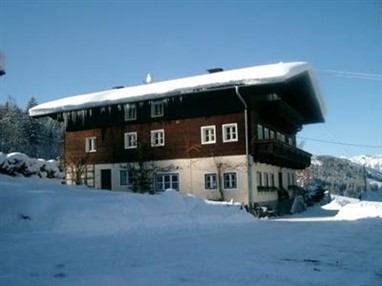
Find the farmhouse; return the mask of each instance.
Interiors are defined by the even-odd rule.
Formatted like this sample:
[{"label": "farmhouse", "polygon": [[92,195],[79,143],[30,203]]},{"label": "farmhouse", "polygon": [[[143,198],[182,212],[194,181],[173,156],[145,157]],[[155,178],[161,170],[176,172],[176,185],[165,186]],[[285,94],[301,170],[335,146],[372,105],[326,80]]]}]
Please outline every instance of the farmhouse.
[{"label": "farmhouse", "polygon": [[149,82],[140,86],[120,87],[105,91],[64,98],[39,105],[29,110],[31,117],[49,116],[64,123],[66,127],[65,140],[65,162],[67,170],[67,184],[82,182],[92,187],[120,191],[137,191],[142,190],[157,192],[170,188],[211,200],[234,200],[251,206],[255,203],[274,204],[296,185],[295,171],[309,166],[311,155],[296,146],[296,135],[305,124],[320,123],[324,121],[323,103],[311,67],[305,62],[293,62],[250,67],[226,71],[214,69],[203,75],[159,82]]}]

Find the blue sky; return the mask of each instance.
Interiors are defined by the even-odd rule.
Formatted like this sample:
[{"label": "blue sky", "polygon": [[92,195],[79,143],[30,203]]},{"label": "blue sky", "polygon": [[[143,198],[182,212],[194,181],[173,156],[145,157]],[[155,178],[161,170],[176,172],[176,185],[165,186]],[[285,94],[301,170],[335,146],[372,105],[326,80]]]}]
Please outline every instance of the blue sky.
[{"label": "blue sky", "polygon": [[[206,68],[217,67],[227,69],[289,61],[308,61],[314,68],[327,111],[325,124],[305,126],[299,135],[305,150],[315,154],[350,156],[362,154],[382,154],[382,3],[376,0],[344,1],[340,0],[230,1],[127,1],[118,0],[102,1],[68,0],[64,1],[0,0],[0,49],[6,56],[6,75],[0,78],[0,102],[5,102],[10,95],[23,107],[32,95],[41,103],[63,97],[108,89],[118,85],[134,85],[141,84],[147,72],[151,72],[155,81],[159,81],[205,73]],[[338,142],[379,147],[373,148],[329,143],[320,141]]]}]

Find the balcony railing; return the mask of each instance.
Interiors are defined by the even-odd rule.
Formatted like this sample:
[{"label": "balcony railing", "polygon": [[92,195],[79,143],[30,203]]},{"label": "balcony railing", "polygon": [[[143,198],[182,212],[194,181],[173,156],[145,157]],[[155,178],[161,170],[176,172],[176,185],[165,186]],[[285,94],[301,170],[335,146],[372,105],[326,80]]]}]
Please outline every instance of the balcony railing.
[{"label": "balcony railing", "polygon": [[254,143],[254,160],[258,162],[263,163],[284,167],[295,169],[304,169],[310,165],[311,154],[293,146],[280,141],[271,139],[272,140],[259,140]]}]

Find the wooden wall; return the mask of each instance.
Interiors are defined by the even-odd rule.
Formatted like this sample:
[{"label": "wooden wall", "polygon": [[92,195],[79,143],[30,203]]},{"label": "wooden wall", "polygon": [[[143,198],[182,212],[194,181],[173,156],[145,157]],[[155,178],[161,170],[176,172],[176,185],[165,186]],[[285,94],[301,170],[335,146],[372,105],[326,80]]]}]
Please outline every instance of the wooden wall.
[{"label": "wooden wall", "polygon": [[[245,154],[245,141],[244,112],[237,113],[204,117],[188,118],[172,120],[151,122],[142,124],[136,123],[130,123],[120,126],[111,126],[91,129],[89,130],[67,131],[65,137],[65,152],[67,158],[86,158],[86,162],[94,164],[126,162],[139,160],[140,156],[145,156],[155,160],[182,158],[190,158]],[[239,140],[236,142],[231,142],[223,143],[222,132],[222,124],[237,123]],[[201,126],[216,125],[216,144],[201,144]],[[164,129],[165,133],[165,146],[155,147],[151,147],[150,140],[151,130]],[[124,149],[124,132],[137,132],[138,138],[138,149]],[[85,137],[97,137],[97,152],[85,153]]]}]

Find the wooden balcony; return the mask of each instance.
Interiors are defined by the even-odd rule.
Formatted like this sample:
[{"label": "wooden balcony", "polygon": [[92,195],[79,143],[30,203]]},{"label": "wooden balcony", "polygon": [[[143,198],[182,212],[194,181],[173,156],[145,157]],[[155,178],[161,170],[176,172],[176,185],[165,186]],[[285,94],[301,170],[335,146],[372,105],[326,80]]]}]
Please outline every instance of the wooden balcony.
[{"label": "wooden balcony", "polygon": [[303,169],[309,166],[311,162],[311,154],[300,149],[277,140],[259,140],[254,143],[254,161],[262,163],[268,164],[295,169]]},{"label": "wooden balcony", "polygon": [[273,100],[264,102],[262,106],[261,113],[263,118],[272,125],[277,127],[283,130],[285,130],[291,133],[295,133],[301,130],[304,120],[300,113],[284,101],[280,99],[276,99],[278,100]]}]

